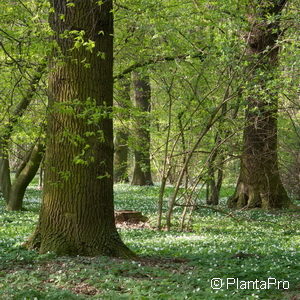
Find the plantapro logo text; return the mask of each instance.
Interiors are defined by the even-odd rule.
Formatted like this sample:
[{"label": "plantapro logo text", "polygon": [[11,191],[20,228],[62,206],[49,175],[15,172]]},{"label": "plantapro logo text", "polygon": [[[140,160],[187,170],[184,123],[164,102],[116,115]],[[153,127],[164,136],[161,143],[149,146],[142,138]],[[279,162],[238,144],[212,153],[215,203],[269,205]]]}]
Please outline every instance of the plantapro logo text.
[{"label": "plantapro logo text", "polygon": [[241,280],[238,278],[228,278],[224,279],[220,278],[213,278],[211,281],[211,288],[217,290],[219,290],[223,288],[228,289],[232,288],[244,290],[254,290],[275,289],[285,289],[285,290],[289,289],[289,281],[283,280],[278,280],[275,278],[270,277],[266,280],[248,280],[250,281]]}]

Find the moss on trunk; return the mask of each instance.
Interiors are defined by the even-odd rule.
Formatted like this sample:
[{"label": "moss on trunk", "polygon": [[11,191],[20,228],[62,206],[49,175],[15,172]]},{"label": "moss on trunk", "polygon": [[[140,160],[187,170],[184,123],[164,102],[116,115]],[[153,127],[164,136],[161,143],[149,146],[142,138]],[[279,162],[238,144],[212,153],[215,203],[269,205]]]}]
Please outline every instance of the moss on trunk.
[{"label": "moss on trunk", "polygon": [[[38,247],[41,254],[52,251],[60,255],[85,255],[89,256],[104,255],[123,257],[131,257],[135,256],[122,242],[115,227],[113,197],[113,129],[111,115],[113,100],[113,27],[112,0],[102,2],[81,0],[76,1],[75,6],[68,6],[66,1],[51,0],[54,11],[50,16],[50,24],[55,33],[54,37],[58,45],[54,53],[55,57],[52,62],[49,83],[49,107],[45,164],[45,175],[43,199],[38,227],[32,239],[28,242],[27,247]],[[74,38],[62,38],[61,33],[72,28],[84,33],[82,38],[86,41],[93,41],[93,49],[87,49],[84,44],[74,48]]]},{"label": "moss on trunk", "polygon": [[32,150],[29,157],[26,162],[26,163],[16,176],[15,180],[13,181],[9,195],[9,199],[7,205],[7,209],[13,211],[21,210],[22,208],[24,195],[27,188],[29,184],[32,180],[36,174],[40,165],[44,152],[44,145],[40,144],[36,144]]},{"label": "moss on trunk", "polygon": [[[280,177],[279,172],[277,152],[277,125],[278,103],[278,92],[274,85],[278,77],[277,71],[279,46],[277,43],[281,33],[280,28],[280,15],[286,1],[271,1],[264,5],[257,2],[256,6],[250,9],[248,17],[251,30],[247,36],[247,56],[251,73],[248,79],[248,87],[244,92],[247,103],[247,108],[245,122],[243,152],[241,158],[241,165],[240,174],[235,193],[228,201],[229,207],[236,208],[241,208],[245,207],[250,208],[258,207],[263,208],[278,208],[289,207],[291,203],[283,186]],[[271,23],[269,16],[274,16]]]}]

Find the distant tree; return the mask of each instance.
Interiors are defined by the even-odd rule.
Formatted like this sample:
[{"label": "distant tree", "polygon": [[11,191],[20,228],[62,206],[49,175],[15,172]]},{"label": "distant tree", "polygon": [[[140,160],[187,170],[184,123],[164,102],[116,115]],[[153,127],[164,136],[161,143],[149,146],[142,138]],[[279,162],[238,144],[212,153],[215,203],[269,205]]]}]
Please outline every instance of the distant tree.
[{"label": "distant tree", "polygon": [[[6,202],[8,205],[8,209],[13,210],[20,210],[22,207],[22,201],[24,193],[18,193],[16,186],[13,186],[13,191],[11,195],[12,185],[10,175],[9,150],[9,143],[14,130],[16,126],[28,108],[30,104],[34,101],[34,97],[39,83],[45,71],[45,62],[41,62],[36,69],[32,77],[28,87],[23,96],[12,111],[10,112],[11,116],[8,122],[4,122],[4,123],[0,128],[1,129],[0,134],[0,189]],[[25,191],[28,185],[36,173],[39,165],[39,160],[32,160],[31,163],[34,162],[37,164],[37,169],[30,169],[29,173],[22,172],[22,189],[25,193]],[[17,196],[18,198],[18,205],[12,204],[11,200]],[[20,184],[20,177],[18,185]],[[15,180],[13,184],[17,183]],[[14,204],[16,202],[13,200]]]},{"label": "distant tree", "polygon": [[138,111],[135,119],[134,130],[134,167],[133,176],[131,184],[143,186],[144,185],[153,185],[151,173],[150,154],[150,125],[149,116],[146,114],[150,112],[151,106],[151,90],[149,77],[144,75],[141,72],[135,71],[132,74],[133,94],[133,98],[134,104]]},{"label": "distant tree", "polygon": [[62,0],[50,0],[53,11],[50,15],[50,24],[53,30],[56,44],[50,70],[49,87],[49,107],[45,164],[45,176],[43,200],[38,225],[34,234],[28,242],[28,247],[39,249],[40,253],[52,251],[60,255],[103,255],[125,257],[131,257],[135,255],[123,244],[115,227],[113,197],[113,131],[111,113],[113,98],[113,26],[112,1],[80,0],[69,2]]},{"label": "distant tree", "polygon": [[115,107],[117,112],[114,127],[115,125],[114,148],[114,183],[129,182],[128,171],[128,161],[129,149],[128,144],[129,132],[128,127],[126,127],[129,118],[130,100],[130,81],[126,78],[119,80],[118,89],[117,87],[116,97],[117,99]]},{"label": "distant tree", "polygon": [[12,210],[14,211],[23,209],[22,208],[24,195],[27,187],[32,180],[36,174],[38,170],[44,154],[44,145],[38,141],[29,151],[27,156],[24,161],[20,166],[13,182],[11,186],[8,199],[7,208],[8,210]]},{"label": "distant tree", "polygon": [[[32,176],[32,172],[25,172],[26,168],[22,171],[22,176],[18,178],[10,175],[18,166],[19,162],[23,168],[29,160],[22,161],[29,149],[28,159],[34,145],[41,134],[41,126],[44,121],[46,107],[44,104],[46,100],[44,89],[44,76],[47,71],[45,57],[49,47],[49,26],[44,21],[48,11],[44,1],[18,1],[8,0],[0,3],[0,11],[1,28],[0,33],[0,85],[1,89],[0,104],[0,190],[7,205],[8,209],[18,210],[22,208],[22,199],[26,188]],[[11,200],[17,196],[18,200],[18,206],[12,205]],[[37,160],[31,160],[31,164]],[[35,169],[30,167],[31,171]]]},{"label": "distant tree", "polygon": [[228,201],[229,207],[240,208],[245,207],[252,208],[256,207],[267,208],[279,208],[288,207],[291,203],[283,186],[279,174],[277,148],[277,126],[278,104],[278,90],[276,86],[276,80],[278,80],[278,59],[279,47],[278,40],[282,33],[280,29],[280,19],[281,13],[287,1],[286,0],[276,1],[263,1],[251,0],[249,3],[249,12],[247,17],[249,22],[249,31],[246,37],[247,46],[246,53],[249,65],[249,78],[247,84],[248,85],[244,92],[244,97],[247,103],[246,118],[245,122],[243,151],[241,157],[241,162],[240,173],[235,193]]}]

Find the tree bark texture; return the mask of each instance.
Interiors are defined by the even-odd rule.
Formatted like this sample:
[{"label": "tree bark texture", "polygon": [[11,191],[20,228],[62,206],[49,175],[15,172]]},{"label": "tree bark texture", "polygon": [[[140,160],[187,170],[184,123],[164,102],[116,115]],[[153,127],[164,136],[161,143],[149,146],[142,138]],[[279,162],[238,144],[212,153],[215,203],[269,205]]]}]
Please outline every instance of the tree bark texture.
[{"label": "tree bark texture", "polygon": [[[49,84],[49,107],[45,164],[45,177],[43,199],[38,226],[34,234],[28,243],[28,248],[39,248],[40,253],[52,251],[60,255],[84,255],[89,256],[102,255],[124,257],[131,257],[135,255],[123,244],[115,227],[113,197],[113,130],[111,114],[113,98],[113,26],[112,1],[78,0],[73,2],[75,6],[71,6],[64,0],[50,0],[54,11],[50,16],[50,24],[54,32],[54,38],[57,44],[52,62]],[[81,42],[76,44],[76,40]]]},{"label": "tree bark texture", "polygon": [[151,173],[150,154],[150,122],[149,117],[147,113],[150,113],[151,105],[150,103],[151,99],[151,90],[149,77],[135,71],[136,72],[132,72],[133,94],[134,105],[135,105],[138,111],[138,115],[136,116],[135,121],[134,152],[134,167],[133,176],[131,184],[134,185],[138,185],[142,186],[147,185],[153,185]]},{"label": "tree bark texture", "polygon": [[[290,201],[280,179],[278,164],[277,149],[277,125],[278,103],[278,93],[274,84],[278,79],[277,74],[278,58],[279,46],[277,42],[281,34],[280,27],[280,15],[286,1],[251,1],[253,6],[248,10],[252,12],[248,16],[249,24],[251,28],[247,37],[247,55],[250,71],[249,86],[244,92],[244,96],[247,102],[247,107],[245,119],[244,138],[243,153],[242,151],[240,173],[235,193],[228,201],[229,207],[236,208],[281,208],[290,206]],[[274,18],[270,21],[270,16]]]},{"label": "tree bark texture", "polygon": [[20,170],[12,184],[9,195],[9,199],[7,205],[7,209],[13,211],[21,210],[22,208],[23,200],[26,189],[36,174],[39,168],[42,159],[44,154],[44,145],[37,143],[33,148],[30,154],[29,158],[24,167]]}]

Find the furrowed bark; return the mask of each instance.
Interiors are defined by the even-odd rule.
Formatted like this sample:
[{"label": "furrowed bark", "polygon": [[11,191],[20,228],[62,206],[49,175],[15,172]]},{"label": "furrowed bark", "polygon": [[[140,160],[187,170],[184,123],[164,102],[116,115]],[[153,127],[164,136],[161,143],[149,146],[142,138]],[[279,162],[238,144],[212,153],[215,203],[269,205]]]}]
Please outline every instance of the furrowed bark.
[{"label": "furrowed bark", "polygon": [[[101,2],[92,0],[79,0],[74,2],[74,6],[68,6],[66,1],[58,0],[50,1],[54,11],[50,16],[50,24],[54,32],[54,38],[57,43],[57,48],[54,54],[49,81],[49,107],[45,164],[45,176],[43,198],[39,222],[34,235],[26,245],[30,248],[37,247],[40,253],[51,251],[61,255],[82,255],[89,256],[102,255],[122,257],[136,257],[122,242],[115,226],[113,198],[113,130],[111,114],[113,101],[113,25],[112,4],[111,0]],[[92,49],[88,48],[83,44],[78,45],[74,41],[74,36],[64,38],[62,34],[68,30],[82,32],[84,41],[88,42],[93,41]]]},{"label": "furrowed bark", "polygon": [[[257,1],[252,1],[253,7],[249,10],[253,12],[248,15],[249,25],[251,29],[247,37],[247,54],[252,76],[249,80],[249,86],[247,90],[248,95],[244,96],[247,102],[247,109],[245,118],[244,143],[239,177],[235,193],[228,201],[228,206],[232,208],[241,208],[245,207],[250,208],[282,208],[291,206],[290,200],[282,184],[279,173],[277,150],[277,126],[278,104],[278,93],[272,84],[278,78],[277,73],[279,46],[277,42],[281,34],[280,27],[280,15],[286,1],[270,1],[264,4]],[[272,23],[269,16],[274,16]]]}]

